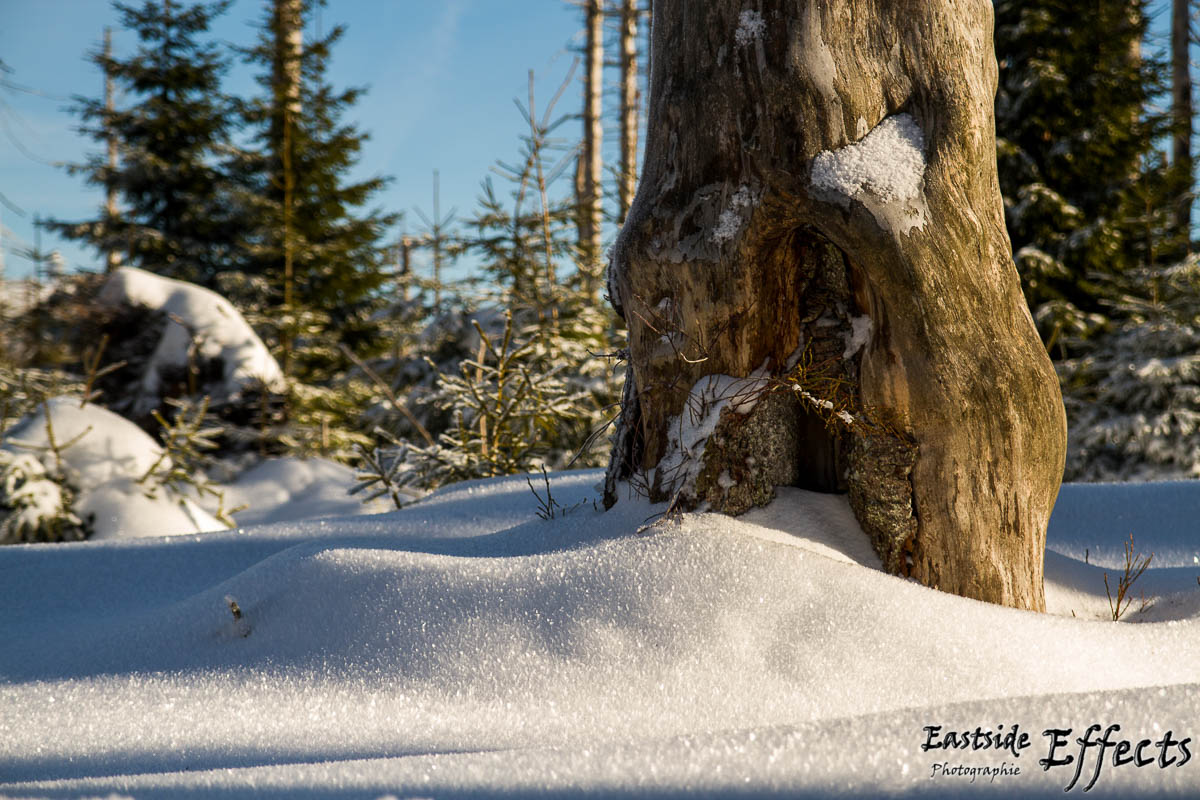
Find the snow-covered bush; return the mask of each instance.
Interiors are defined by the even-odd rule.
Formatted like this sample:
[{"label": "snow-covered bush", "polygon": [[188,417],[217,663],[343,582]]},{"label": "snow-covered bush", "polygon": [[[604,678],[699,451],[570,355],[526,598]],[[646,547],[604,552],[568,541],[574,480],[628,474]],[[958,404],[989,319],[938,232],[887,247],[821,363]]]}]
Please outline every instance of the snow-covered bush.
[{"label": "snow-covered bush", "polygon": [[285,385],[279,365],[250,326],[229,301],[214,292],[192,284],[161,277],[139,269],[124,267],[111,274],[97,295],[100,303],[116,308],[145,309],[165,316],[166,322],[159,338],[145,363],[134,365],[138,372],[138,392],[130,410],[135,417],[160,407],[172,384],[183,383],[188,394],[210,396],[216,404],[237,401],[247,389],[263,387],[274,392],[284,392]]},{"label": "snow-covered bush", "polygon": [[[536,330],[519,341],[511,313],[505,315],[503,334],[497,338],[489,335],[477,321],[475,325],[480,348],[477,356],[461,361],[458,375],[439,373],[432,403],[451,415],[452,422],[431,445],[409,444],[404,462],[413,476],[407,481],[428,488],[467,479],[503,475],[538,469],[553,455],[554,444],[562,439],[560,427],[579,416],[580,396],[570,394],[561,375],[563,365],[549,366],[539,363]],[[398,468],[393,464],[389,469],[394,475]]]},{"label": "snow-covered bush", "polygon": [[35,454],[0,449],[0,544],[23,542],[44,542],[82,540],[90,534],[90,521],[84,521],[72,510],[75,494],[60,472],[51,471]]},{"label": "snow-covered bush", "polygon": [[63,371],[51,369],[19,368],[0,363],[0,438],[13,423],[31,412],[47,399],[64,394],[82,394],[84,387],[79,378]]},{"label": "snow-covered bush", "polygon": [[195,490],[165,450],[135,424],[107,410],[71,397],[51,398],[9,430],[0,443],[0,507],[19,514],[17,519],[4,525],[23,532],[18,539],[5,533],[4,542],[165,535],[220,530],[227,526],[199,506]]}]

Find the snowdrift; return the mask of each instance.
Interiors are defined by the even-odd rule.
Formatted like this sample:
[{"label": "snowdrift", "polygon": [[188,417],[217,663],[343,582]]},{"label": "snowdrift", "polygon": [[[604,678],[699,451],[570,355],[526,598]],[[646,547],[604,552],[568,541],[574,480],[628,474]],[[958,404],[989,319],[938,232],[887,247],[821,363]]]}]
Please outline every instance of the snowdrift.
[{"label": "snowdrift", "polygon": [[[1121,725],[1112,738],[1163,740],[1175,763],[1112,767],[1110,750],[1089,796],[1123,796],[1147,790],[1185,795],[1200,792],[1200,762],[1182,762],[1179,739],[1200,752],[1200,588],[1184,560],[1186,533],[1153,523],[1136,531],[1139,548],[1173,552],[1175,561],[1143,575],[1149,625],[1106,622],[1101,567],[1069,555],[1084,540],[1105,553],[1120,545],[1110,530],[1052,529],[1068,553],[1049,553],[1049,615],[1018,612],[943,594],[882,573],[842,498],[784,489],[773,506],[736,519],[697,513],[643,527],[660,510],[630,497],[605,514],[591,504],[598,471],[554,475],[553,496],[571,511],[551,521],[535,518],[536,503],[523,477],[459,484],[396,513],[265,525],[223,534],[0,549],[0,598],[6,611],[0,629],[0,794],[55,797],[118,792],[139,797],[613,795],[837,796],[1007,794],[1058,797],[1072,780],[1075,765],[1040,768],[1051,742],[1042,731],[1069,728],[1072,743],[1092,725]],[[922,751],[932,725],[947,731],[1012,731],[1030,737],[1026,748]],[[1135,488],[1068,489],[1062,507],[1139,504]],[[1178,503],[1198,501],[1197,486],[1169,488]],[[1096,751],[1091,749],[1077,791],[1090,780]],[[1076,743],[1053,754],[1080,753]]]}]

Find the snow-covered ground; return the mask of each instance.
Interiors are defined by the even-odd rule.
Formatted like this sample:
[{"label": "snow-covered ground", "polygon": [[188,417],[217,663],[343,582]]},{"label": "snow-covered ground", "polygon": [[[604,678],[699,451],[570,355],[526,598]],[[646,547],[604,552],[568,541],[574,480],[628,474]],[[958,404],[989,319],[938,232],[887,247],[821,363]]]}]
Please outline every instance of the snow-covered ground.
[{"label": "snow-covered ground", "polygon": [[[599,472],[553,475],[553,497],[571,512],[548,521],[536,518],[536,501],[522,476],[451,486],[397,513],[267,524],[220,533],[0,548],[0,796],[258,797],[665,796],[1060,796],[1082,766],[1071,792],[1080,794],[1102,764],[1090,796],[1200,794],[1200,630],[1200,485],[1066,486],[1052,524],[1047,559],[1049,615],[1019,612],[947,595],[883,574],[842,498],[783,489],[773,506],[733,519],[698,513],[642,528],[658,510],[630,497],[605,514],[592,506]],[[1106,622],[1105,569],[1114,585],[1122,543],[1132,531],[1138,551],[1156,556],[1133,590],[1154,604],[1139,615],[1140,597],[1123,623]],[[922,749],[954,732],[1015,732],[1012,748]],[[1077,742],[1097,740],[1113,725],[1107,748]]]}]

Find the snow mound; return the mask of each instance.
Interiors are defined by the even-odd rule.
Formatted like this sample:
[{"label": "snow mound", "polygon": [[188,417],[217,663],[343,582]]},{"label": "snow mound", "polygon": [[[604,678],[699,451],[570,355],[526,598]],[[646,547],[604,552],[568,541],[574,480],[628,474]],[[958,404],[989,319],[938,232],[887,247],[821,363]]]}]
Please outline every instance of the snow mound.
[{"label": "snow mound", "polygon": [[359,496],[351,496],[349,492],[356,484],[355,471],[347,466],[321,458],[283,457],[264,461],[244,472],[224,489],[226,508],[247,507],[233,516],[239,525],[250,525],[334,516],[345,516],[383,512],[391,509],[391,504],[382,500],[364,504]]},{"label": "snow mound", "polygon": [[852,200],[862,201],[884,227],[894,227],[887,211],[902,212],[899,228],[903,232],[922,225],[924,220],[922,186],[926,164],[924,134],[916,120],[910,114],[902,113],[886,117],[860,141],[832,151],[823,151],[813,159],[810,178],[811,185],[818,195],[844,208],[849,208]]},{"label": "snow mound", "polygon": [[97,405],[81,404],[78,398],[60,397],[52,399],[5,433],[3,450],[34,455],[48,471],[58,471],[57,459],[50,446],[52,437],[61,453],[63,478],[77,492],[73,510],[79,518],[93,517],[93,539],[171,535],[220,530],[226,527],[189,499],[143,478],[150,469],[167,462],[161,447],[135,424]]},{"label": "snow mound", "polygon": [[100,302],[112,305],[127,305],[159,311],[167,315],[168,322],[142,376],[142,393],[152,407],[157,405],[160,394],[160,375],[164,369],[186,368],[194,344],[195,355],[201,358],[220,361],[223,365],[222,383],[213,387],[206,387],[217,401],[235,398],[245,387],[263,384],[274,392],[285,389],[282,371],[263,343],[245,320],[229,301],[212,291],[189,283],[159,276],[136,268],[121,267],[105,283],[99,295]]},{"label": "snow mound", "polygon": [[[1022,767],[992,788],[1026,796],[1060,796],[1074,768],[1039,769],[1045,730],[1117,721],[1130,738],[1195,735],[1200,608],[1179,608],[1171,622],[1131,626],[1015,611],[947,595],[880,572],[843,498],[786,489],[777,504],[739,519],[689,513],[634,532],[660,510],[627,495],[607,514],[587,502],[600,471],[553,475],[553,494],[571,512],[546,522],[533,518],[535,503],[522,476],[451,487],[396,513],[271,527],[182,539],[2,550],[0,653],[0,793],[62,797],[89,793],[347,796],[545,795],[549,794],[896,795],[931,789],[949,797],[968,789],[967,781],[931,777],[934,763]],[[1035,746],[1026,752],[923,752],[927,724],[960,731],[1016,724],[1031,735]],[[1091,795],[1197,791],[1200,768],[1107,768]]]},{"label": "snow mound", "polygon": [[1135,550],[1144,556],[1153,553],[1153,566],[1200,569],[1200,494],[1198,481],[1175,481],[1158,483],[1094,484],[1063,484],[1048,530],[1048,547],[1068,557],[1102,567],[1113,568],[1123,564],[1123,546],[1132,534]]}]

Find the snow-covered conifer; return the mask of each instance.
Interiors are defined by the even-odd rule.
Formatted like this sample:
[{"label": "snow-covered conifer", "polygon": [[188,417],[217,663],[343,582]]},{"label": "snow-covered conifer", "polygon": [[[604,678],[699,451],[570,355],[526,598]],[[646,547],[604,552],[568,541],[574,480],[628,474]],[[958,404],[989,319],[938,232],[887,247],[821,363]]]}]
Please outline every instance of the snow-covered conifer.
[{"label": "snow-covered conifer", "polygon": [[1166,129],[1167,117],[1147,102],[1160,89],[1164,66],[1157,56],[1140,48],[1147,24],[1145,0],[1101,0],[1081,15],[1077,4],[1064,0],[1032,4],[1011,0],[997,0],[995,41],[1000,74],[996,105],[998,162],[1007,226],[1026,295],[1044,341],[1055,355],[1077,353],[1081,342],[1105,327],[1107,318],[1104,276],[1176,256],[1178,248],[1167,237],[1166,199],[1174,184],[1170,174],[1155,154],[1155,141]]},{"label": "snow-covered conifer", "polygon": [[1081,481],[1133,481],[1200,478],[1200,299],[1200,261],[1194,258],[1170,267],[1139,272],[1132,291],[1127,291],[1118,309],[1127,319],[1096,339],[1086,354],[1059,365],[1070,426],[1066,479]]}]

